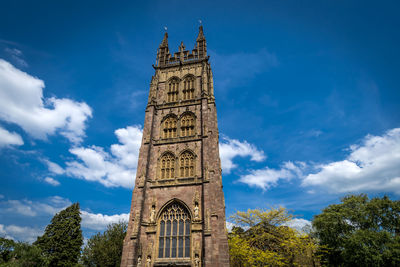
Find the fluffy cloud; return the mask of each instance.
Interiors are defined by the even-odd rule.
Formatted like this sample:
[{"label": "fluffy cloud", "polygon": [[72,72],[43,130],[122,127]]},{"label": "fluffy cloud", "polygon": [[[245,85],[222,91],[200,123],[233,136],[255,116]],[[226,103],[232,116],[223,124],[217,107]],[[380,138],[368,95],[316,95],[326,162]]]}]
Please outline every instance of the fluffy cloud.
[{"label": "fluffy cloud", "polygon": [[127,222],[129,218],[129,214],[127,213],[111,215],[105,215],[100,213],[96,214],[85,211],[81,211],[82,223],[82,227],[88,228],[94,230],[98,230],[98,231],[106,229],[107,225],[114,223],[117,223],[122,221]]},{"label": "fluffy cloud", "polygon": [[297,231],[302,232],[300,233],[306,232],[307,228],[310,228],[311,230],[312,223],[311,225],[311,221],[305,219],[299,218],[295,218],[284,224],[287,226],[297,230]]},{"label": "fluffy cloud", "polygon": [[65,171],[67,175],[91,181],[99,182],[107,187],[114,187],[121,186],[127,188],[132,188],[134,183],[138,158],[142,135],[142,129],[138,126],[129,126],[126,128],[117,129],[115,132],[120,144],[115,144],[111,146],[111,153],[106,152],[103,148],[96,146],[92,146],[88,148],[80,147],[71,148],[69,152],[76,156],[78,160],[66,162],[66,166]]},{"label": "fluffy cloud", "polygon": [[380,136],[367,135],[363,140],[360,145],[353,145],[349,148],[350,154],[343,160],[317,166],[318,172],[306,176],[303,181],[303,186],[320,186],[325,188],[332,192],[352,192],[369,191],[392,192],[400,195],[400,128],[395,128]]},{"label": "fluffy cloud", "polygon": [[0,204],[1,209],[0,214],[16,214],[30,217],[34,217],[40,215],[53,215],[59,211],[67,207],[72,204],[68,199],[63,198],[59,196],[48,197],[44,202],[38,202],[25,199],[19,200],[13,200],[1,201]]},{"label": "fluffy cloud", "polygon": [[59,165],[46,159],[43,160],[44,162],[47,166],[50,172],[55,174],[60,175],[65,173],[64,169]]},{"label": "fluffy cloud", "polygon": [[[20,241],[32,242],[36,240],[37,236],[41,235],[45,228],[45,224],[41,227],[25,225],[4,224],[5,218],[12,216],[13,220],[17,220],[22,223],[35,224],[40,221],[50,221],[51,217],[72,204],[70,200],[58,196],[54,196],[40,201],[32,201],[27,199],[17,200],[6,200],[0,201],[0,220],[3,222],[0,225],[0,236]],[[129,217],[127,213],[111,215],[107,215],[99,213],[95,214],[81,209],[82,227],[88,231],[93,230],[100,231],[105,230],[108,224],[115,223],[122,221],[128,221]],[[28,216],[29,220],[26,219]]]},{"label": "fluffy cloud", "polygon": [[85,123],[88,118],[92,116],[91,108],[85,102],[76,102],[72,100],[64,98],[60,99],[53,97],[44,99],[43,94],[43,90],[45,86],[43,81],[24,72],[16,68],[7,61],[0,59],[0,119],[18,125],[34,138],[41,139],[46,139],[48,135],[52,135],[58,132],[74,143],[79,143],[84,136]]},{"label": "fluffy cloud", "polygon": [[249,156],[251,161],[262,162],[266,157],[263,151],[259,150],[253,145],[245,141],[241,143],[239,140],[231,139],[227,137],[223,137],[220,143],[219,148],[221,161],[222,169],[224,173],[230,173],[232,169],[238,166],[232,162],[235,157],[245,157]]},{"label": "fluffy cloud", "polygon": [[44,180],[45,182],[53,186],[59,186],[60,184],[61,183],[56,180],[50,177],[45,177]]},{"label": "fluffy cloud", "polygon": [[43,229],[28,227],[23,227],[15,225],[8,225],[0,224],[0,235],[6,237],[4,238],[11,239],[17,241],[22,241],[31,243],[35,241],[36,241],[37,237],[42,235],[43,233]]},{"label": "fluffy cloud", "polygon": [[0,147],[4,146],[15,145],[23,145],[24,143],[20,135],[14,132],[11,133],[0,126]]},{"label": "fluffy cloud", "polygon": [[253,187],[258,187],[265,190],[273,186],[276,186],[279,180],[288,180],[293,178],[302,176],[303,170],[306,166],[304,162],[285,162],[280,169],[272,169],[266,166],[264,169],[254,170],[250,170],[250,173],[246,175],[240,177],[239,181]]}]

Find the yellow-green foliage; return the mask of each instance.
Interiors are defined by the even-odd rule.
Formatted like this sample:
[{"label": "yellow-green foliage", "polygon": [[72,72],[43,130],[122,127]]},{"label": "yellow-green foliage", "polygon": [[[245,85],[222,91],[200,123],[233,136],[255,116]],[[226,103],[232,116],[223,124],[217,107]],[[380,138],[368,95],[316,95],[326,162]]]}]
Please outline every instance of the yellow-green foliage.
[{"label": "yellow-green foliage", "polygon": [[234,223],[241,227],[234,227],[232,233],[229,234],[229,243],[231,266],[237,267],[246,266],[306,266],[315,264],[314,260],[316,259],[314,253],[317,249],[316,242],[306,234],[304,234],[284,225],[293,218],[283,207],[278,208],[272,208],[268,210],[249,210],[246,212],[238,212],[231,217]]}]

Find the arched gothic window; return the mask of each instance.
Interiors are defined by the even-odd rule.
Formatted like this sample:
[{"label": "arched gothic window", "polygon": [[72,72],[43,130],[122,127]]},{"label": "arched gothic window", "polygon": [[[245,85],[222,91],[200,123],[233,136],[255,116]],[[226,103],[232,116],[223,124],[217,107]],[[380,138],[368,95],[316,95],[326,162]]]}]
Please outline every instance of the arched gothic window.
[{"label": "arched gothic window", "polygon": [[190,214],[184,206],[177,202],[173,202],[164,209],[160,216],[159,221],[159,237],[158,258],[183,258],[190,257]]},{"label": "arched gothic window", "polygon": [[170,179],[175,178],[175,156],[171,153],[167,153],[163,155],[160,160],[160,179]]},{"label": "arched gothic window", "polygon": [[186,78],[183,83],[183,100],[187,100],[195,98],[194,97],[194,91],[195,85],[194,87],[195,79],[193,76],[190,76]]},{"label": "arched gothic window", "polygon": [[194,130],[195,128],[195,119],[194,115],[190,114],[186,114],[182,116],[180,120],[180,136],[184,137],[189,136],[191,136],[195,134]]},{"label": "arched gothic window", "polygon": [[170,116],[164,120],[163,125],[163,138],[165,139],[169,138],[173,138],[177,137],[177,119],[174,117]]},{"label": "arched gothic window", "polygon": [[194,176],[195,164],[195,157],[193,153],[189,151],[186,151],[182,153],[180,157],[180,177],[192,177]]},{"label": "arched gothic window", "polygon": [[168,84],[167,91],[167,101],[169,102],[173,102],[178,101],[179,84],[179,80],[176,78],[173,79],[172,78]]}]

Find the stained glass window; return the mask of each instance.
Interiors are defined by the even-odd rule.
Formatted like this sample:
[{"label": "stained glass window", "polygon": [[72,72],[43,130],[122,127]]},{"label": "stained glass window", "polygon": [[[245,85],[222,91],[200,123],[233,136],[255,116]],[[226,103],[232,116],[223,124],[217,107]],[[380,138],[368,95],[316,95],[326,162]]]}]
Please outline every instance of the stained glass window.
[{"label": "stained glass window", "polygon": [[188,212],[185,207],[178,203],[174,202],[167,207],[162,213],[160,217],[159,224],[159,249],[158,258],[165,258],[190,257],[190,217]]}]

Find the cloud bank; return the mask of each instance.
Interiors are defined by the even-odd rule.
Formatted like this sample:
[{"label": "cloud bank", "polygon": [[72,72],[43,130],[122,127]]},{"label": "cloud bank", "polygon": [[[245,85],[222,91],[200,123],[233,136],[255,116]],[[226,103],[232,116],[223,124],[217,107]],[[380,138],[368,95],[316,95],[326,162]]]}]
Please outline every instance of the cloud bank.
[{"label": "cloud bank", "polygon": [[0,59],[0,119],[4,121],[18,125],[27,133],[36,139],[46,140],[48,136],[58,133],[64,136],[72,143],[79,143],[85,135],[85,124],[88,118],[92,117],[92,110],[85,102],[78,102],[65,98],[60,99],[55,97],[43,98],[43,90],[45,86],[43,81],[24,72],[16,68],[7,61]]},{"label": "cloud bank", "polygon": [[258,149],[253,145],[248,143],[247,141],[241,142],[239,140],[231,139],[227,137],[223,137],[219,145],[220,156],[222,169],[224,173],[230,173],[232,169],[236,168],[238,166],[232,162],[235,157],[250,157],[251,161],[259,162],[264,161],[266,157],[263,151]]},{"label": "cloud bank", "polygon": [[[49,218],[45,221],[50,221],[51,217],[72,204],[71,200],[58,196],[54,196],[43,200],[44,201],[34,201],[26,199],[18,200],[0,200],[0,218],[11,216],[18,219],[19,223],[25,223],[27,222],[34,225],[40,218]],[[82,228],[90,230],[101,231],[106,229],[107,225],[123,221],[128,221],[129,217],[128,213],[108,215],[81,210],[81,216],[82,220],[81,224]],[[11,224],[7,225],[3,221],[0,225],[0,236],[19,241],[31,242],[35,241],[37,237],[43,234],[46,225],[41,226],[43,227]]]},{"label": "cloud bank", "polygon": [[[250,170],[250,173],[240,177],[239,181],[250,186],[258,187],[264,190],[277,185],[279,181],[296,178],[300,179],[302,187],[312,187],[331,193],[364,192],[383,192],[400,194],[400,128],[394,128],[386,132],[380,136],[368,135],[363,138],[359,144],[352,145],[348,148],[349,154],[342,160],[321,164],[298,162],[286,162],[278,169],[266,167],[262,169],[254,170]],[[315,192],[315,190],[310,190],[310,192]]]},{"label": "cloud bank", "polygon": [[52,162],[48,163],[49,170],[55,174],[65,174],[71,177],[74,177],[94,182],[98,182],[107,187],[123,187],[131,189],[134,184],[138,159],[142,136],[142,130],[140,126],[129,126],[125,128],[118,129],[114,132],[121,144],[113,144],[110,149],[111,153],[106,152],[102,147],[95,146],[85,147],[74,147],[69,150],[76,158],[76,160],[68,161],[64,170],[58,165]]},{"label": "cloud bank", "polygon": [[400,194],[400,128],[396,128],[388,131],[381,136],[367,135],[359,145],[353,145],[349,147],[350,154],[343,160],[320,165],[316,166],[317,172],[306,175],[302,183],[303,186],[318,186],[323,187],[332,192],[339,192],[337,193],[350,192],[375,191],[382,192],[390,192]]},{"label": "cloud bank", "polygon": [[0,126],[0,147],[15,145],[19,146],[24,144],[24,143],[21,136],[18,134],[14,132],[10,132]]}]

